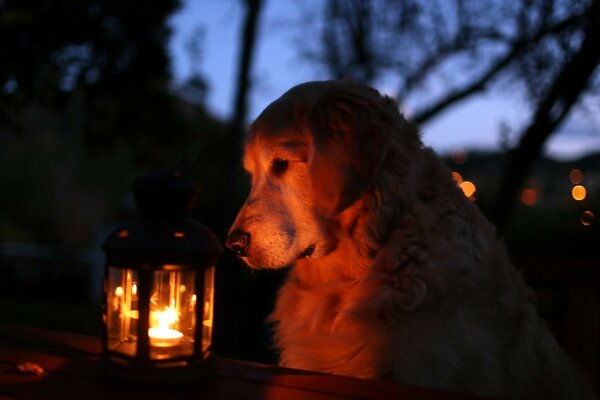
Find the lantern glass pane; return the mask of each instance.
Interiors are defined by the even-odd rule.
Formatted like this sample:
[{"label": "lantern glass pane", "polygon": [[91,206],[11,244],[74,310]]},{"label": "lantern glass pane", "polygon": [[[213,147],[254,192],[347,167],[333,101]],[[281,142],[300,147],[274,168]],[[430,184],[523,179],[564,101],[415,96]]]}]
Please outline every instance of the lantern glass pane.
[{"label": "lantern glass pane", "polygon": [[[182,271],[162,270],[153,272],[153,287],[151,292],[150,303],[149,327],[150,359],[162,359],[193,355],[194,334],[196,322],[195,317],[196,312],[195,277],[195,271],[187,270]],[[167,270],[170,266],[164,266]]]},{"label": "lantern glass pane", "polygon": [[205,270],[204,289],[204,305],[202,330],[203,328],[202,337],[202,351],[204,352],[208,350],[211,344],[212,337],[213,321],[214,288],[214,265]]},{"label": "lantern glass pane", "polygon": [[138,297],[137,288],[138,276],[135,270],[109,267],[108,271],[107,294],[107,330],[108,348],[113,351],[122,353],[129,356],[135,356],[136,352],[137,334],[137,325],[139,318]]}]

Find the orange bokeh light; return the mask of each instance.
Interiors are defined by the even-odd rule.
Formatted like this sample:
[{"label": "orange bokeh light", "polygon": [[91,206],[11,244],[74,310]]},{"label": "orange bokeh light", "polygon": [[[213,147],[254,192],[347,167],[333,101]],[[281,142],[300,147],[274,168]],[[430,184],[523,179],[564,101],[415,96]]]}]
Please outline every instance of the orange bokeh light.
[{"label": "orange bokeh light", "polygon": [[463,181],[463,182],[459,184],[459,186],[465,195],[467,197],[471,199],[472,200],[474,200],[474,195],[477,189],[475,185],[472,182],[468,181]]},{"label": "orange bokeh light", "polygon": [[461,174],[455,171],[453,171],[452,174],[452,179],[459,185],[463,182],[463,178],[462,178]]},{"label": "orange bokeh light", "polygon": [[574,200],[580,201],[585,199],[587,194],[586,188],[582,185],[577,185],[573,187],[572,192],[572,196]]},{"label": "orange bokeh light", "polygon": [[577,169],[572,169],[569,174],[569,178],[572,184],[576,185],[582,183],[583,181],[583,174],[581,170]]},{"label": "orange bokeh light", "polygon": [[455,149],[454,149],[451,155],[451,157],[455,164],[463,164],[467,161],[468,155],[468,153],[466,149],[462,148],[457,148]]},{"label": "orange bokeh light", "polygon": [[592,211],[586,210],[581,214],[580,221],[582,225],[587,226],[591,225],[593,221],[594,217],[594,213]]},{"label": "orange bokeh light", "polygon": [[532,188],[525,188],[521,193],[521,200],[524,205],[531,206],[536,204],[538,199],[538,194],[536,190]]}]

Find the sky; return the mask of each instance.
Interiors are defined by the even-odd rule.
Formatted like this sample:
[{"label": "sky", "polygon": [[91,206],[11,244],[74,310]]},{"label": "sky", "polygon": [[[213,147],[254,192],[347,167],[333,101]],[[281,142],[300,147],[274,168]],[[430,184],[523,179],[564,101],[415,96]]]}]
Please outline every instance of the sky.
[{"label": "sky", "polygon": [[[181,82],[194,71],[199,71],[209,83],[208,109],[221,118],[231,117],[236,77],[241,24],[244,16],[240,0],[183,0],[181,9],[171,19],[173,34],[169,47],[175,81]],[[322,2],[315,0],[267,0],[263,12],[252,74],[254,80],[249,102],[249,120],[254,119],[267,105],[293,86],[306,81],[328,79],[324,72],[299,56],[297,41],[298,30],[285,29],[296,18],[302,6],[319,7]],[[509,143],[513,144],[517,139],[516,135],[529,120],[529,106],[519,97],[497,92],[484,94],[463,102],[421,127],[423,143],[442,153],[447,153],[459,148],[496,150],[500,148],[499,126],[505,125],[509,132]],[[600,117],[575,111],[562,125],[546,144],[545,154],[557,159],[575,159],[589,153],[600,151]],[[200,28],[203,33],[200,56],[196,61],[186,49],[191,38]],[[318,33],[313,31],[300,32],[308,40],[316,40]],[[375,87],[384,93],[393,94],[389,87]],[[410,116],[410,110],[404,105],[400,105],[404,112]]]}]

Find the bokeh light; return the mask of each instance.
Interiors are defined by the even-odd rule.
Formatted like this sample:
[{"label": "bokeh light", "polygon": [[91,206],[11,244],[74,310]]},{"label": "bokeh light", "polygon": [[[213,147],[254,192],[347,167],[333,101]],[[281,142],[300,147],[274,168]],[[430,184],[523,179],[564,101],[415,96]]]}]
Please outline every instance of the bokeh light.
[{"label": "bokeh light", "polygon": [[582,225],[587,226],[591,225],[594,219],[594,214],[592,211],[586,210],[581,214],[580,221]]},{"label": "bokeh light", "polygon": [[581,170],[577,169],[574,169],[570,171],[569,175],[569,179],[571,183],[575,185],[579,184],[583,182],[583,174]]},{"label": "bokeh light", "polygon": [[457,183],[455,184],[459,185],[463,182],[463,178],[462,178],[461,174],[455,171],[453,171],[452,174],[452,179]]},{"label": "bokeh light", "polygon": [[462,148],[457,148],[452,151],[451,157],[455,164],[459,165],[463,164],[467,161],[468,155],[468,153],[466,149]]},{"label": "bokeh light", "polygon": [[572,192],[572,198],[578,201],[581,201],[585,199],[587,194],[586,188],[582,185],[577,185],[573,187]]},{"label": "bokeh light", "polygon": [[477,189],[474,183],[473,183],[469,181],[463,181],[463,182],[459,184],[459,186],[465,195],[467,197],[471,199],[471,200],[475,200],[475,194]]},{"label": "bokeh light", "polygon": [[536,204],[538,199],[538,194],[536,190],[532,188],[525,188],[521,193],[521,201],[524,205],[531,206]]}]

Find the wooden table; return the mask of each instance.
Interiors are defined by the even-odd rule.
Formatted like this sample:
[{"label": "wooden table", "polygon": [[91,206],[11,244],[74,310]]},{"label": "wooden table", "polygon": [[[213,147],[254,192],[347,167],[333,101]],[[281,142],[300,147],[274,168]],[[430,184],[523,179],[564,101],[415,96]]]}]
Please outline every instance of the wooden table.
[{"label": "wooden table", "polygon": [[[98,399],[249,399],[408,399],[474,399],[475,397],[442,391],[378,381],[350,378],[276,367],[228,359],[218,358],[216,374],[203,382],[176,386],[143,387],[116,383],[103,378],[100,362],[100,339],[76,334],[5,324],[0,324],[0,399],[59,399],[80,398],[85,400]],[[27,362],[32,362],[42,367],[46,373],[40,376],[20,372],[15,366]]]}]

